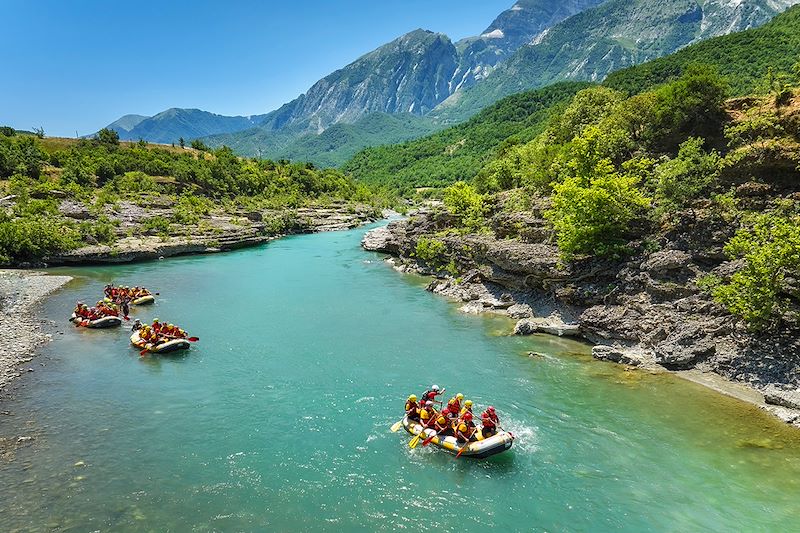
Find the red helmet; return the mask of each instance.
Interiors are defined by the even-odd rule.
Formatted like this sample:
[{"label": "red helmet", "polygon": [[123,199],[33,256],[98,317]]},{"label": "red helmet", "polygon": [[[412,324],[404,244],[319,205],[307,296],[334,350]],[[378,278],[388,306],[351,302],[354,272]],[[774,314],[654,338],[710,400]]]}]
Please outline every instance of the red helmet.
[{"label": "red helmet", "polygon": [[463,418],[468,421],[472,420],[473,416],[472,413],[468,411],[464,414]]},{"label": "red helmet", "polygon": [[488,412],[493,413],[495,412],[495,408],[493,406],[489,406],[487,409]]},{"label": "red helmet", "polygon": [[450,409],[447,407],[445,407],[445,408],[441,410],[441,414],[446,415],[450,414]]}]

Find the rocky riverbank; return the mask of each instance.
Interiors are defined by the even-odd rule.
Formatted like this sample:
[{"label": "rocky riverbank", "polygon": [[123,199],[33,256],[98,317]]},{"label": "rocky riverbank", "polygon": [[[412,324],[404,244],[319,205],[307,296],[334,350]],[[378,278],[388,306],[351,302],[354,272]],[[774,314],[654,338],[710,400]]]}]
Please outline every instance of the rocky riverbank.
[{"label": "rocky riverbank", "polygon": [[5,394],[11,381],[25,372],[35,367],[24,367],[34,356],[36,348],[49,340],[50,335],[46,333],[36,312],[43,298],[72,279],[67,276],[52,276],[34,272],[0,270],[0,328],[3,332],[3,337],[0,343],[0,395]]},{"label": "rocky riverbank", "polygon": [[[725,393],[758,404],[785,421],[800,427],[800,336],[794,331],[755,335],[696,286],[696,280],[706,272],[724,275],[737,267],[724,259],[721,249],[731,232],[699,220],[665,242],[661,249],[619,261],[580,260],[565,264],[548,238],[546,224],[535,212],[509,220],[494,220],[491,234],[465,235],[450,231],[446,213],[434,209],[421,211],[408,218],[368,232],[362,243],[364,249],[391,254],[390,262],[397,270],[434,276],[427,289],[460,302],[462,311],[469,313],[493,312],[516,319],[515,334],[541,333],[579,337],[594,344],[594,358],[651,370],[674,371],[685,376]],[[436,253],[422,258],[417,244],[422,239],[436,239]],[[742,394],[740,387],[720,385],[721,379],[701,378],[706,372],[757,391],[755,395]],[[514,238],[507,238],[506,229],[513,228]]]},{"label": "rocky riverbank", "polygon": [[[23,266],[42,266],[131,262],[141,260],[149,260],[178,255],[220,252],[260,244],[285,235],[350,229],[383,217],[382,213],[371,206],[341,202],[324,205],[278,210],[240,210],[236,211],[214,210],[191,221],[176,222],[176,213],[168,197],[161,201],[153,200],[145,207],[126,201],[104,207],[102,216],[114,226],[113,243],[93,243],[44,260],[44,264]],[[92,213],[86,205],[66,200],[61,203],[59,210],[63,216],[79,221],[98,220],[98,213]]]}]

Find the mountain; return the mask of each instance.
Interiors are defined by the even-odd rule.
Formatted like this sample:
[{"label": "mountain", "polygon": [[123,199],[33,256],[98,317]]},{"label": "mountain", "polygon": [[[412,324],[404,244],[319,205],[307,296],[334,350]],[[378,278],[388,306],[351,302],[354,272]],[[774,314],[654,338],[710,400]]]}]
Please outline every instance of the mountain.
[{"label": "mountain", "polygon": [[[236,149],[241,146],[249,153],[277,153],[296,137],[321,133],[334,124],[354,124],[360,119],[375,113],[424,115],[459,89],[470,86],[484,77],[499,63],[550,26],[582,10],[600,3],[605,0],[521,0],[499,15],[480,35],[454,43],[445,35],[423,30],[415,30],[369,53],[318,81],[304,94],[267,115],[248,122],[246,117],[219,117],[213,122],[206,116],[198,116],[198,124],[192,118],[163,120],[159,115],[143,121],[137,127],[125,128],[113,123],[122,138],[172,142],[179,137],[191,139],[201,135],[213,135],[205,140],[212,146],[223,142]],[[378,143],[398,139],[392,134],[395,124],[383,121],[389,128],[385,136],[374,130],[375,121],[366,123],[371,131],[359,132],[347,129],[355,137],[377,139]],[[167,110],[168,115],[189,110]],[[252,131],[256,125],[264,131]],[[415,129],[424,128],[422,121]],[[321,138],[319,145],[328,142]]]},{"label": "mountain", "polygon": [[453,122],[463,120],[495,101],[510,94],[543,86],[558,80],[579,80],[600,81],[613,71],[666,55],[686,46],[708,38],[760,26],[782,11],[800,0],[610,0],[597,6],[581,12],[545,30],[531,43],[521,47],[506,61],[495,68],[484,80],[451,96],[431,113],[434,118]]},{"label": "mountain", "polygon": [[133,114],[127,114],[105,127],[118,132],[121,137],[129,132],[143,121],[150,118],[146,116]]},{"label": "mountain", "polygon": [[731,96],[741,96],[757,91],[767,78],[771,69],[774,74],[791,73],[800,60],[800,6],[794,6],[761,27],[711,39],[689,46],[673,54],[610,74],[603,83],[608,86],[634,95],[677,77],[691,64],[713,65],[727,80],[730,87]]},{"label": "mountain", "polygon": [[495,66],[505,60],[519,48],[529,43],[548,28],[575,14],[600,4],[606,0],[569,0],[561,2],[555,2],[551,0],[520,0],[509,9],[501,13],[479,36],[467,38],[455,43],[460,55],[460,65],[453,77],[452,92],[468,87],[487,76]]},{"label": "mountain", "polygon": [[146,117],[138,115],[126,115],[105,127],[118,131],[121,140],[137,140],[142,139],[153,142],[164,143],[177,143],[182,136],[186,141],[214,134],[238,131],[253,127],[261,123],[265,115],[245,117],[239,115],[234,117],[219,115],[197,109],[191,109],[171,108],[152,117]]},{"label": "mountain", "polygon": [[[363,181],[383,184],[402,189],[411,187],[446,185],[458,179],[469,179],[477,175],[486,162],[510,145],[528,141],[543,128],[544,122],[560,109],[560,105],[587,84],[560,82],[545,88],[509,96],[490,106],[468,121],[426,137],[395,145],[380,146],[363,150],[341,167]],[[800,60],[800,6],[794,6],[766,24],[757,28],[714,38],[691,45],[670,55],[613,73],[604,81],[604,85],[633,95],[677,78],[692,64],[705,64],[715,67],[728,81],[731,96],[743,96],[760,88],[771,71],[776,78],[792,72]],[[795,80],[800,80],[800,72],[795,72]]]}]

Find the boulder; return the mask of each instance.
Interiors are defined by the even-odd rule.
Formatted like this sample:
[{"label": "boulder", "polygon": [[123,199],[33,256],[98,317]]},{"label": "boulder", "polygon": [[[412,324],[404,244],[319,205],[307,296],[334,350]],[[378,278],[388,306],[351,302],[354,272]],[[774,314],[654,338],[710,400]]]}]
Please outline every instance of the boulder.
[{"label": "boulder", "polygon": [[559,319],[553,318],[526,318],[518,321],[515,326],[514,331],[514,335],[528,335],[536,333],[545,333],[560,336],[580,336],[580,327],[576,324],[567,324]]},{"label": "boulder", "polygon": [[367,232],[362,239],[361,244],[364,249],[370,251],[374,251],[386,253],[397,253],[399,249],[398,245],[391,230],[386,226],[376,228]]},{"label": "boulder", "polygon": [[695,364],[714,354],[716,347],[714,343],[705,339],[689,342],[688,337],[675,340],[668,340],[655,347],[655,357],[657,363],[668,368],[675,369],[686,369],[693,368]]},{"label": "boulder", "polygon": [[766,403],[780,406],[792,409],[800,409],[800,390],[796,389],[790,390],[783,390],[771,385],[764,392],[764,398]]},{"label": "boulder", "polygon": [[630,350],[618,347],[606,345],[597,345],[592,348],[592,355],[595,359],[633,366],[638,366],[642,364],[642,359],[635,353]]},{"label": "boulder", "polygon": [[641,269],[649,272],[652,274],[662,274],[669,271],[678,270],[687,267],[691,260],[691,256],[686,252],[679,250],[662,250],[651,254],[641,265]]}]

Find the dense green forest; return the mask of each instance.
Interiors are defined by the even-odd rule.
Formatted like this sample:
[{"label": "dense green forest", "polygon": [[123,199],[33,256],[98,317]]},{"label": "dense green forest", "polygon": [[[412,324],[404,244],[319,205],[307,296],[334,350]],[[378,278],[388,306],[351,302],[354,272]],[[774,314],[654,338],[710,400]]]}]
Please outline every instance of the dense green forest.
[{"label": "dense green forest", "polygon": [[[343,200],[381,205],[387,200],[365,185],[334,169],[317,169],[312,165],[239,158],[227,147],[211,151],[149,145],[144,142],[120,144],[117,133],[102,129],[95,139],[76,140],[40,138],[4,128],[0,132],[0,183],[7,194],[14,196],[0,211],[0,262],[32,260],[81,245],[84,241],[107,242],[113,238],[113,228],[101,214],[103,206],[127,199],[146,205],[150,198],[165,197],[175,205],[177,218],[196,218],[197,212],[207,212],[211,207],[235,209],[291,208],[317,202]],[[93,219],[78,223],[59,214],[59,205],[67,199],[93,206]]]},{"label": "dense green forest", "polygon": [[677,77],[691,64],[713,65],[727,80],[729,96],[737,96],[768,90],[770,82],[779,83],[795,73],[800,53],[800,6],[788,10],[761,27],[711,39],[695,44],[670,55],[612,73],[606,78],[604,85],[633,94],[646,90]]},{"label": "dense green forest", "polygon": [[366,149],[355,156],[342,168],[360,180],[372,184],[389,185],[407,192],[416,187],[444,186],[457,180],[471,179],[488,160],[492,158],[500,145],[510,146],[515,143],[528,141],[541,132],[554,107],[569,100],[575,93],[589,85],[585,83],[565,82],[542,89],[519,94],[504,99],[480,113],[468,121],[421,139],[414,140],[398,145],[390,145]]}]

